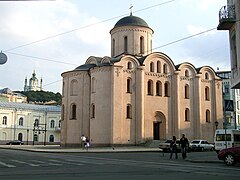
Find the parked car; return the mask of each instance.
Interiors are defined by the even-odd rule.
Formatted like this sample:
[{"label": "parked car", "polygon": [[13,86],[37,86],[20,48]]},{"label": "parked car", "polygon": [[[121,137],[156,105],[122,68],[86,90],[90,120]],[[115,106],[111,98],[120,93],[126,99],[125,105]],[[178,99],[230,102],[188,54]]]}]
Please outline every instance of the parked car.
[{"label": "parked car", "polygon": [[220,160],[224,160],[224,163],[229,166],[231,166],[238,162],[240,162],[240,147],[233,147],[229,148],[223,149],[218,153],[218,159]]},{"label": "parked car", "polygon": [[18,140],[12,140],[14,141],[10,141],[5,144],[9,145],[23,145],[24,143],[22,141]]},{"label": "parked car", "polygon": [[[163,152],[170,152],[170,145],[172,141],[171,139],[167,140],[165,142],[161,142],[159,145],[159,148],[163,150]],[[180,144],[180,140],[178,140],[176,141],[177,145],[177,148],[180,152],[181,150],[181,148],[179,144]]]},{"label": "parked car", "polygon": [[196,150],[204,151],[205,150],[209,150],[213,151],[214,149],[214,145],[207,142],[209,141],[206,140],[193,140],[192,142],[191,140],[190,146],[189,144],[191,150],[193,151]]}]

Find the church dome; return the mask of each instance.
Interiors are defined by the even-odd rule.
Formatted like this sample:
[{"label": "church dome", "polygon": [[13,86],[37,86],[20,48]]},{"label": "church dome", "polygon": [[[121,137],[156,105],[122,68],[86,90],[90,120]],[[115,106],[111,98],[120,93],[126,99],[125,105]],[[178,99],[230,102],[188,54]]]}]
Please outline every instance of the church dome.
[{"label": "church dome", "polygon": [[129,16],[124,17],[117,22],[114,27],[114,28],[124,26],[138,26],[147,27],[149,28],[148,24],[142,19],[136,16],[131,15]]}]

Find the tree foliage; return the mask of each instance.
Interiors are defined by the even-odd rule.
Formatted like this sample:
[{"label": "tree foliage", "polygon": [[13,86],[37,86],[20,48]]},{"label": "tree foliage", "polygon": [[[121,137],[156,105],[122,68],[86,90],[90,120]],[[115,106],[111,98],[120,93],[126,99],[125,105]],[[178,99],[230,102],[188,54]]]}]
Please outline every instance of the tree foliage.
[{"label": "tree foliage", "polygon": [[17,92],[22,94],[26,96],[27,96],[27,101],[30,102],[40,102],[45,103],[51,101],[56,101],[57,105],[61,105],[62,96],[61,95],[59,92],[55,93],[47,91],[17,91]]}]

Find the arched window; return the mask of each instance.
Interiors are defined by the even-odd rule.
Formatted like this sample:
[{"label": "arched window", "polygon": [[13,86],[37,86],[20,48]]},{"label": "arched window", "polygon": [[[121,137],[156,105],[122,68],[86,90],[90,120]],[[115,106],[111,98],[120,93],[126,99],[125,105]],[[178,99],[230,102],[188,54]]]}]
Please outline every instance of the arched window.
[{"label": "arched window", "polygon": [[23,117],[20,117],[19,120],[19,126],[23,126]]},{"label": "arched window", "polygon": [[189,99],[189,85],[187,83],[185,86],[185,99]]},{"label": "arched window", "polygon": [[34,141],[38,141],[38,135],[36,134],[34,134]]},{"label": "arched window", "polygon": [[23,135],[24,134],[20,133],[18,135],[18,140],[22,141],[23,139]]},{"label": "arched window", "polygon": [[58,127],[61,128],[61,120],[59,120]]},{"label": "arched window", "polygon": [[50,128],[55,128],[55,121],[53,120],[51,120],[50,124]]},{"label": "arched window", "polygon": [[157,73],[161,73],[161,62],[159,61],[157,61]]},{"label": "arched window", "polygon": [[112,57],[116,56],[115,55],[115,39],[112,39]]},{"label": "arched window", "polygon": [[142,35],[140,38],[140,54],[144,54],[144,37]]},{"label": "arched window", "polygon": [[209,74],[207,73],[205,73],[205,79],[208,80],[209,78]]},{"label": "arched window", "polygon": [[39,119],[35,119],[34,123],[34,127],[38,127],[39,125]]},{"label": "arched window", "polygon": [[169,82],[165,82],[164,85],[164,96],[169,97],[170,95],[170,86]]},{"label": "arched window", "polygon": [[185,111],[185,121],[190,121],[190,112],[188,108],[186,108]]},{"label": "arched window", "polygon": [[205,100],[210,100],[209,87],[205,87]]},{"label": "arched window", "polygon": [[153,95],[153,81],[151,80],[148,81],[147,91],[148,93],[146,94],[150,95]]},{"label": "arched window", "polygon": [[77,105],[73,104],[71,106],[71,119],[76,119],[76,106]]},{"label": "arched window", "polygon": [[49,142],[54,142],[54,135],[50,135],[49,138]]},{"label": "arched window", "polygon": [[154,63],[152,61],[150,64],[150,72],[154,72]]},{"label": "arched window", "polygon": [[185,76],[188,77],[189,77],[189,71],[187,69],[185,72]]},{"label": "arched window", "polygon": [[126,114],[126,118],[132,118],[132,108],[130,104],[127,105]]},{"label": "arched window", "polygon": [[2,125],[7,125],[7,116],[3,116]]},{"label": "arched window", "polygon": [[209,123],[210,123],[210,111],[208,110],[206,110],[206,122]]},{"label": "arched window", "polygon": [[126,35],[124,38],[124,53],[127,53],[128,51],[128,39]]},{"label": "arched window", "polygon": [[91,118],[95,118],[95,104],[92,104],[91,107]]},{"label": "arched window", "polygon": [[133,63],[129,62],[127,64],[127,69],[132,69],[133,67],[132,68],[132,64]]},{"label": "arched window", "polygon": [[95,93],[96,91],[95,87],[96,85],[96,81],[94,77],[90,80],[92,80],[91,85],[92,93]]},{"label": "arched window", "polygon": [[78,84],[77,80],[72,80],[70,86],[70,94],[71,96],[75,96],[78,95],[77,88],[77,84]]},{"label": "arched window", "polygon": [[162,85],[161,81],[157,81],[156,84],[156,95],[158,96],[162,96]]},{"label": "arched window", "polygon": [[128,78],[127,81],[127,93],[131,93],[132,82],[131,78]]},{"label": "arched window", "polygon": [[163,67],[163,73],[166,74],[167,74],[167,64],[164,64]]}]

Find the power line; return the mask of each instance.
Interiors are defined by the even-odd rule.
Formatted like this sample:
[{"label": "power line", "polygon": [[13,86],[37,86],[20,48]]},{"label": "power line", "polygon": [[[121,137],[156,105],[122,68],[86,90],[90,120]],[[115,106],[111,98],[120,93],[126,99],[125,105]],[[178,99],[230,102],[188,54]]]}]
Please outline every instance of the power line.
[{"label": "power line", "polygon": [[77,66],[77,64],[68,63],[66,62],[53,60],[45,58],[42,58],[33,56],[27,55],[16,53],[11,52],[7,51],[6,52],[10,53],[8,54],[18,55],[16,56],[21,56],[30,58],[43,60],[47,61],[51,61],[52,62],[66,64],[74,66]]},{"label": "power line", "polygon": [[[3,50],[6,52],[20,48],[27,46],[43,41],[53,38],[63,35],[71,33],[78,30],[83,29],[103,23],[109,21],[122,17],[128,15],[128,13],[121,15],[107,19],[99,22],[95,23],[85,26],[73,29],[72,30],[61,33],[51,36],[44,38],[28,43],[12,48],[11,48],[7,50]],[[138,12],[153,8],[159,6],[167,4],[178,0],[171,0],[169,1],[168,1],[161,3],[150,6],[139,10],[133,11],[134,12]]]}]

